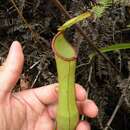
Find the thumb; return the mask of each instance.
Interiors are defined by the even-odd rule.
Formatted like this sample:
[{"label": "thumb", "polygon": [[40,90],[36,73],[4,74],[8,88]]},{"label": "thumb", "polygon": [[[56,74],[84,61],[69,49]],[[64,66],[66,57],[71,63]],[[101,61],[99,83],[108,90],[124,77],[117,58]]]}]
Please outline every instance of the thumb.
[{"label": "thumb", "polygon": [[20,74],[21,74],[24,60],[24,58],[21,46],[19,42],[15,41],[14,41],[11,46],[6,60],[4,64],[2,64],[4,65],[0,67],[0,92],[2,92],[4,95],[11,91],[14,86],[19,78]]}]

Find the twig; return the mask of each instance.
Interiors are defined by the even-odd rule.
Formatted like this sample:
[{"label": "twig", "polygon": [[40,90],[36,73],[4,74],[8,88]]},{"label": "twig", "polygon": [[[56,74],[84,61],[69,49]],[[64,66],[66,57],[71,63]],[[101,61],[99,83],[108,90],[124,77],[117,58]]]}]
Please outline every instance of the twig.
[{"label": "twig", "polygon": [[93,69],[91,64],[89,72],[88,81],[90,84],[92,76],[92,71]]},{"label": "twig", "polygon": [[99,124],[101,130],[103,129],[103,125],[100,117],[99,116],[98,114],[97,116],[97,120]]},{"label": "twig", "polygon": [[37,62],[36,62],[32,65],[31,65],[27,71],[27,72],[32,69],[41,62],[40,61],[39,59]]},{"label": "twig", "polygon": [[[91,40],[87,37],[85,33],[80,26],[76,24],[76,27],[80,34],[87,40],[90,47],[105,59],[116,71],[117,72],[120,74],[120,72],[116,66],[112,63],[108,57],[101,52],[100,51],[92,42],[91,44]],[[54,4],[58,7],[61,12],[66,15],[67,18],[71,19],[72,17],[71,16],[65,9],[59,1],[60,0],[52,0]]]},{"label": "twig", "polygon": [[5,49],[9,50],[9,48],[1,42],[0,41],[0,45],[4,47]]},{"label": "twig", "polygon": [[89,63],[83,63],[78,65],[77,64],[76,69],[78,69],[84,66],[89,65]]},{"label": "twig", "polygon": [[122,104],[124,96],[124,95],[123,93],[120,97],[115,109],[112,115],[107,123],[105,128],[102,130],[108,130],[108,129],[110,126],[112,122],[115,117],[117,112],[118,112],[119,109]]},{"label": "twig", "polygon": [[41,72],[41,70],[39,71],[38,72],[35,78],[35,79],[32,84],[31,87],[32,89],[34,85],[35,84]]}]

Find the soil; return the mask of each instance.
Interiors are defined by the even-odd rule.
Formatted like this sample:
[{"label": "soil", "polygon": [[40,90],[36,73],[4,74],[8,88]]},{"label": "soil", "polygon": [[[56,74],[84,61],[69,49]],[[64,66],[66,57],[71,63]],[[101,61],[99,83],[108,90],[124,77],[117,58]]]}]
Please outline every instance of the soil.
[{"label": "soil", "polygon": [[[56,66],[54,56],[51,47],[51,41],[53,37],[57,32],[57,28],[64,23],[67,19],[63,13],[59,10],[51,0],[15,0],[16,5],[24,18],[28,22],[26,25],[16,9],[16,7],[12,4],[11,0],[1,0],[0,3],[0,60],[1,64],[2,64],[7,55],[10,46],[12,41],[16,40],[20,41],[23,47],[25,57],[25,61],[24,68],[19,81],[13,91],[20,91],[26,89],[38,87],[57,82],[57,77]],[[89,98],[94,100],[97,104],[99,108],[99,114],[97,118],[93,119],[84,118],[91,121],[92,129],[97,130],[107,130],[104,128],[108,125],[109,130],[130,130],[130,78],[129,74],[130,68],[130,49],[120,51],[110,52],[106,54],[113,63],[119,70],[122,73],[118,74],[110,64],[99,55],[94,58],[90,64],[88,56],[94,50],[88,45],[88,41],[83,37],[82,37],[75,28],[74,26],[67,31],[68,40],[73,41],[75,47],[79,46],[78,47],[79,51],[76,72],[76,82],[84,86],[87,92],[89,90],[88,94]],[[100,19],[91,20],[85,20],[79,24],[85,32],[87,37],[91,38],[91,43],[95,44],[99,48],[114,44],[126,43],[130,43],[130,30],[127,26],[130,22],[130,8],[126,4],[113,4],[108,8]],[[87,10],[91,8],[92,2],[88,0],[60,0],[60,1],[64,7],[71,16],[76,16]],[[110,125],[107,123],[111,120],[111,116],[113,116],[113,119]],[[117,107],[116,116],[113,113]],[[31,32],[27,24],[29,24],[32,30]]]}]

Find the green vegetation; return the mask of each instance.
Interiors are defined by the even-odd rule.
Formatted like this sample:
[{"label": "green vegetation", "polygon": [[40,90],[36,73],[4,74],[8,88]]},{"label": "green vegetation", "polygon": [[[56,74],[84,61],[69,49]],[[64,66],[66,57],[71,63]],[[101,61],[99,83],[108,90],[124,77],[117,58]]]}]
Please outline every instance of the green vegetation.
[{"label": "green vegetation", "polygon": [[59,91],[59,96],[57,114],[56,120],[57,122],[57,129],[60,130],[75,130],[77,124],[79,119],[79,115],[76,103],[75,90],[75,77],[76,59],[76,53],[75,51],[70,45],[64,37],[64,33],[60,32],[54,37],[52,44],[53,50],[55,53],[55,57],[57,68],[58,73]]}]

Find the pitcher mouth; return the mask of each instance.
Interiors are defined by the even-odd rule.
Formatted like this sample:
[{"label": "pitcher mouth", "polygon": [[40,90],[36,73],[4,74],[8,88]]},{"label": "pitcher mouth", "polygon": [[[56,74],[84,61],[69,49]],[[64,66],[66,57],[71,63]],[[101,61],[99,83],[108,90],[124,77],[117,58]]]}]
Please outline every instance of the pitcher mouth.
[{"label": "pitcher mouth", "polygon": [[63,59],[64,60],[69,61],[78,59],[77,58],[77,56],[76,51],[72,45],[68,43],[69,42],[65,39],[64,34],[63,32],[58,32],[54,37],[52,41],[52,48],[56,56],[57,56]]}]

